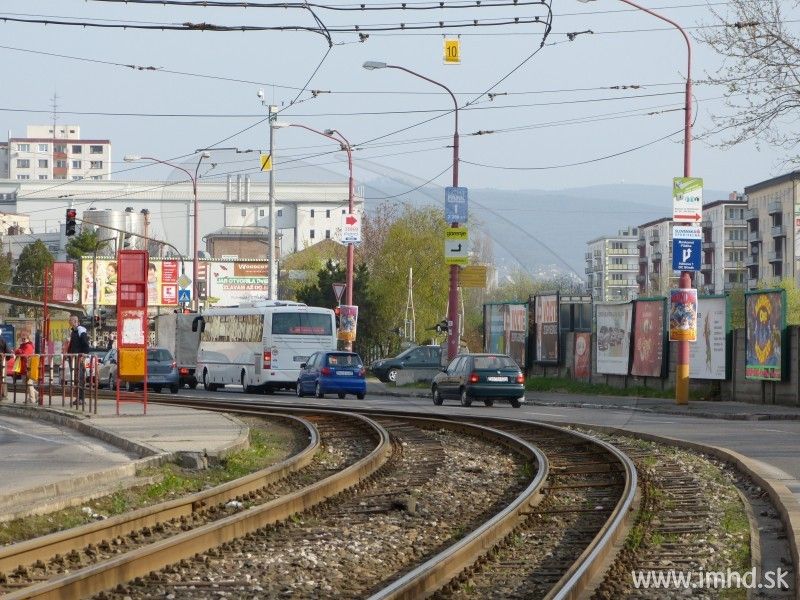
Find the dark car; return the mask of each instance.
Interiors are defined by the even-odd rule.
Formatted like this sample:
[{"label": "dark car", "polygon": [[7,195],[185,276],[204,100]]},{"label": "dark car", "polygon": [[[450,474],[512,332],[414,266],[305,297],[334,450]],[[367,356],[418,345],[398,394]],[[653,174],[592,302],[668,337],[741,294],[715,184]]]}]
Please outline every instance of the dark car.
[{"label": "dark car", "polygon": [[524,377],[518,365],[511,357],[501,354],[462,354],[455,357],[448,367],[434,377],[431,388],[434,405],[441,405],[445,399],[459,399],[462,406],[469,407],[473,400],[481,399],[486,406],[492,406],[496,400],[508,401],[514,408],[519,408],[525,400],[524,391]]},{"label": "dark car", "polygon": [[301,364],[301,369],[296,386],[296,393],[299,398],[307,394],[312,394],[319,398],[323,398],[326,393],[336,393],[340,399],[349,394],[355,394],[358,399],[364,399],[366,392],[365,370],[361,358],[357,353],[340,351],[326,351],[313,354],[306,363]]},{"label": "dark car", "polygon": [[[168,387],[173,394],[177,394],[180,387],[178,369],[174,358],[168,349],[157,347],[147,348],[147,381],[148,387],[157,393],[161,392],[164,387]],[[110,389],[114,389],[116,384],[118,362],[117,349],[115,348],[107,352],[100,368],[100,380],[103,384],[107,384]],[[141,381],[129,381],[120,377],[121,386],[130,390],[142,387]]]},{"label": "dark car", "polygon": [[440,346],[434,345],[415,346],[405,350],[395,357],[374,361],[370,368],[373,374],[381,381],[395,383],[398,371],[402,369],[431,369],[435,371],[440,370],[442,350]]}]

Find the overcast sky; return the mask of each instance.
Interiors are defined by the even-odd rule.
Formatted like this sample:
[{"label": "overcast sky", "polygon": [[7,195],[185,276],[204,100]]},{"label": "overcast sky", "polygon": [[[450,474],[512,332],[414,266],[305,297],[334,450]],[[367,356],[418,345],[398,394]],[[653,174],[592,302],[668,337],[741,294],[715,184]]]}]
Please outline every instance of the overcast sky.
[{"label": "overcast sky", "polygon": [[[257,89],[264,88],[267,99],[282,107],[280,121],[340,130],[355,146],[355,177],[361,182],[398,172],[403,180],[449,185],[451,179],[453,118],[451,98],[436,86],[397,70],[366,71],[361,65],[366,60],[384,61],[411,69],[450,86],[464,109],[460,111],[461,153],[460,185],[476,188],[549,189],[620,182],[665,185],[682,173],[683,84],[686,72],[686,46],[677,29],[615,0],[553,2],[553,28],[540,51],[509,75],[540,46],[544,25],[523,21],[546,20],[547,8],[534,3],[499,8],[497,0],[468,8],[448,10],[336,11],[318,6],[314,13],[328,29],[406,24],[406,31],[373,32],[362,42],[356,32],[332,33],[332,49],[324,36],[313,32],[253,31],[244,32],[154,31],[0,22],[3,84],[0,88],[1,126],[15,136],[25,135],[25,124],[52,123],[53,94],[57,94],[57,123],[80,124],[83,138],[112,140],[115,178],[153,179],[178,176],[150,167],[131,170],[122,155],[135,153],[173,160],[208,146],[266,149],[268,131]],[[75,0],[3,0],[0,17],[132,25],[203,23],[218,25],[317,27],[307,10],[263,8],[198,8]],[[694,141],[692,175],[704,177],[706,188],[736,190],[786,171],[781,151],[747,145],[725,151]],[[346,174],[345,155],[326,139],[298,128],[278,130],[276,175],[281,182],[309,177],[335,182]],[[701,84],[705,72],[719,67],[721,60],[699,42],[693,42],[698,134],[711,126],[710,115],[724,111],[721,90]],[[707,4],[691,0],[640,0],[690,29],[712,21]],[[216,166],[207,176],[246,171],[261,179],[255,154],[215,153]],[[462,65],[443,65],[443,33],[461,36]],[[444,22],[442,29],[410,31],[410,26]],[[517,18],[524,23],[493,27],[484,24]],[[453,23],[477,19],[480,25],[458,30]],[[570,41],[566,33],[593,30]],[[408,7],[429,6],[433,3],[413,0]],[[388,6],[388,0],[378,0],[365,7]],[[536,167],[528,170],[505,170],[494,167]],[[625,90],[607,89],[618,85],[641,86]],[[359,6],[332,0],[331,6]],[[178,159],[194,165],[197,157]],[[601,158],[645,146],[613,158]],[[579,166],[544,168],[583,162]],[[724,13],[726,3],[713,3]],[[494,99],[481,94],[491,88]]]}]

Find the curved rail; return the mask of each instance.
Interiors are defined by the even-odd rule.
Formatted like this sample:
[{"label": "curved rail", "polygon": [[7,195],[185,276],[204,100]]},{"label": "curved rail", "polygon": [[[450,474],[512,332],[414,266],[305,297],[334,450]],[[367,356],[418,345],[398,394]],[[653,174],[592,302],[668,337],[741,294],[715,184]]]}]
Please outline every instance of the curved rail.
[{"label": "curved rail", "polygon": [[[295,513],[309,508],[361,482],[383,466],[391,454],[391,446],[388,431],[370,418],[347,413],[347,417],[361,420],[376,440],[376,446],[368,455],[341,471],[298,491],[261,505],[140,548],[103,562],[25,588],[4,596],[8,600],[35,599],[57,599],[89,596],[127,581],[212,548],[265,526],[285,519]],[[320,441],[315,437],[315,448]],[[305,413],[316,412],[305,409]],[[335,411],[322,411],[328,414]]]},{"label": "curved rail", "polygon": [[300,452],[280,462],[241,478],[180,498],[146,507],[99,521],[0,548],[0,572],[8,572],[19,565],[32,564],[39,560],[47,561],[56,554],[64,554],[104,540],[126,535],[131,531],[187,516],[206,507],[224,503],[275,482],[307,466],[320,448],[320,438],[317,428],[308,420],[294,416],[259,413],[259,416],[279,417],[301,425],[308,434],[309,442]]},{"label": "curved rail", "polygon": [[[528,486],[509,506],[472,532],[454,544],[383,589],[371,596],[369,600],[380,600],[425,597],[440,588],[462,571],[465,565],[473,563],[489,549],[509,534],[525,517],[521,513],[527,507],[535,507],[542,499],[542,488],[549,472],[549,465],[547,459],[540,449],[516,436],[496,429],[478,425],[472,425],[472,429],[478,429],[486,438],[491,438],[524,455],[531,455],[536,461],[538,468],[535,476]],[[464,429],[451,422],[432,419],[428,419],[431,423],[456,429]]]}]

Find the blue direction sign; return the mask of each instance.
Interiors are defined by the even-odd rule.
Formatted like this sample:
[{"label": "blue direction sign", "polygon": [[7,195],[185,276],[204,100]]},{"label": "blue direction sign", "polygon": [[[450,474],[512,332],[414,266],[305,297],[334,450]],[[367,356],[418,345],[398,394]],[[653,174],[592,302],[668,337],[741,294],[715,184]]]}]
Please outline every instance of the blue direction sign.
[{"label": "blue direction sign", "polygon": [[178,289],[178,303],[191,303],[191,289]]},{"label": "blue direction sign", "polygon": [[464,187],[445,187],[445,221],[448,223],[466,223],[468,215],[468,188]]},{"label": "blue direction sign", "polygon": [[681,226],[675,225],[673,229],[672,253],[673,251],[672,269],[678,271],[699,271],[701,266],[702,239],[702,229],[698,226]]}]

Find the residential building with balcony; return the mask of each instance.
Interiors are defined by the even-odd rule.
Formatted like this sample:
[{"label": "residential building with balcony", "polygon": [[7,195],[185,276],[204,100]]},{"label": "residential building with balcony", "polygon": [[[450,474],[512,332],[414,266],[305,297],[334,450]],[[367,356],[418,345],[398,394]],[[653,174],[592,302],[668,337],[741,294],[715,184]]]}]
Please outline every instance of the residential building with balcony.
[{"label": "residential building with balcony", "polygon": [[748,240],[748,224],[744,217],[747,207],[747,199],[733,191],[727,200],[714,201],[703,206],[702,235],[702,254],[700,275],[696,280],[698,289],[705,294],[721,294],[747,285],[747,267],[750,256],[750,244]]},{"label": "residential building with balcony", "polygon": [[[8,168],[4,171],[0,171],[0,176],[8,179],[21,180],[53,180],[110,179],[111,171],[111,142],[107,139],[81,139],[80,126],[73,125],[35,125],[26,127],[26,137],[10,137],[7,143],[6,150]],[[4,164],[4,159],[0,158],[0,167]],[[4,153],[0,149],[0,157]]]},{"label": "residential building with balcony", "polygon": [[672,220],[668,216],[643,224],[638,227],[639,235],[637,240],[638,256],[638,271],[636,280],[639,288],[638,296],[658,296],[668,294],[670,289],[677,287],[678,277],[672,270]]},{"label": "residential building with balcony", "polygon": [[587,292],[598,302],[626,301],[636,298],[638,291],[636,277],[638,270],[638,258],[639,252],[637,247],[638,231],[637,227],[630,227],[618,231],[617,236],[605,236],[587,241],[586,263],[585,272],[587,276]]},{"label": "residential building with balcony", "polygon": [[798,278],[797,260],[800,259],[800,249],[794,245],[796,226],[795,208],[800,202],[798,187],[800,183],[800,170],[789,173],[745,187],[748,208],[745,213],[745,220],[747,224],[748,245],[746,258],[747,274],[747,287],[752,290],[762,281],[770,282],[786,277]]}]

